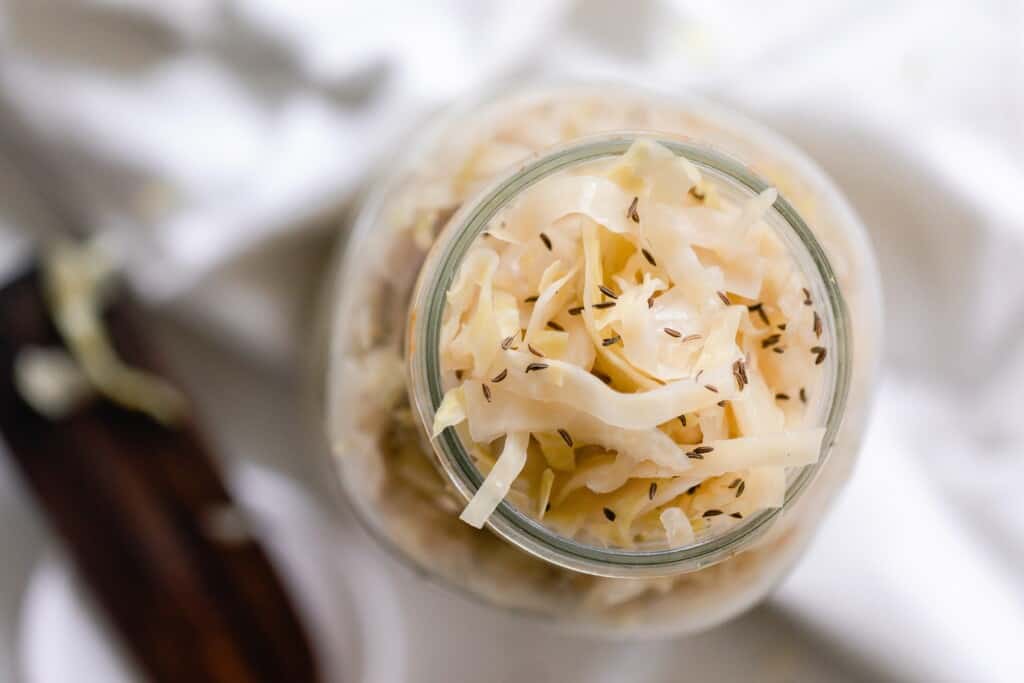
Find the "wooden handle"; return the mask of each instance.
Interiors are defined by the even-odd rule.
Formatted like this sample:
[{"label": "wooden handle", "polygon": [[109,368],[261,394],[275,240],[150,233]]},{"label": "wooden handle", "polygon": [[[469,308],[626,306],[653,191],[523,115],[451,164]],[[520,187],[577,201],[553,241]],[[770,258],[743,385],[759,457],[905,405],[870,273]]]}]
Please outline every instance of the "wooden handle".
[{"label": "wooden handle", "polygon": [[[193,424],[168,429],[145,416],[98,399],[56,422],[37,414],[16,391],[12,369],[19,350],[27,346],[64,347],[44,304],[36,271],[21,276],[0,291],[0,429],[10,455],[85,580],[144,671],[156,682],[302,682],[319,680],[307,637],[275,572],[258,543],[240,533],[237,512]],[[137,332],[129,302],[122,298],[111,305],[106,322],[117,350],[128,363],[166,376]]]}]

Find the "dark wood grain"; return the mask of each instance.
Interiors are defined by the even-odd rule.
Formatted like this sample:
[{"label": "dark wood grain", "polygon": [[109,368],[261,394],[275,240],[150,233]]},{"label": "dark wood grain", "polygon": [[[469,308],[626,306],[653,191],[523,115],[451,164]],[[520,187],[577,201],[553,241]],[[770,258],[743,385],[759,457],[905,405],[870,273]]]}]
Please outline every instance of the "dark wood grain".
[{"label": "dark wood grain", "polygon": [[[63,346],[45,310],[36,272],[28,272],[0,290],[0,427],[7,450],[78,569],[143,670],[158,682],[299,682],[319,680],[309,642],[276,573],[257,542],[226,543],[211,536],[202,520],[210,511],[232,503],[194,424],[168,429],[141,414],[126,411],[103,399],[93,401],[66,418],[51,422],[26,405],[14,387],[12,368],[17,353],[26,345]],[[123,298],[110,308],[106,323],[119,352],[130,364],[164,374],[136,328],[137,314]]]}]

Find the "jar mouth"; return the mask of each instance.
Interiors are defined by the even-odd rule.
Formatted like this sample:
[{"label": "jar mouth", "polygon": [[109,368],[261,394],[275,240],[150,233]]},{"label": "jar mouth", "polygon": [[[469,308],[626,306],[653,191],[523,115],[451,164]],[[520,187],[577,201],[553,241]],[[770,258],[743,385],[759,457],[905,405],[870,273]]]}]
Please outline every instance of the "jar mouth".
[{"label": "jar mouth", "polygon": [[[813,297],[822,304],[823,341],[831,347],[824,366],[823,388],[809,406],[807,419],[826,428],[818,461],[789,473],[783,507],[761,511],[729,530],[682,547],[656,550],[613,548],[585,544],[560,535],[503,500],[487,522],[490,529],[520,549],[563,568],[601,576],[635,578],[689,572],[723,561],[768,531],[775,520],[801,496],[827,461],[843,418],[850,382],[852,349],[847,310],[836,277],[821,245],[792,205],[779,195],[764,219],[776,232],[805,276]],[[703,173],[739,193],[752,197],[773,186],[738,160],[711,147],[691,140],[642,131],[618,131],[576,140],[533,157],[488,186],[461,207],[438,238],[422,267],[411,303],[407,347],[410,397],[425,433],[429,431],[444,394],[439,348],[440,333],[448,290],[465,255],[496,214],[524,190],[552,174],[578,164],[623,155],[638,138],[655,141],[697,166]],[[455,430],[447,429],[431,441],[440,470],[467,501],[484,480]]]}]

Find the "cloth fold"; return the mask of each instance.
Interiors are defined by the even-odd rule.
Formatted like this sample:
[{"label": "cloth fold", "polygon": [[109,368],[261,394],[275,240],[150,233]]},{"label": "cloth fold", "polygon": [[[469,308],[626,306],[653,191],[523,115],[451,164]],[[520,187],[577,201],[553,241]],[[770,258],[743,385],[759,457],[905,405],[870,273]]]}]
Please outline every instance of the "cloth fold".
[{"label": "cloth fold", "polygon": [[[11,99],[63,158],[90,222],[119,253],[131,283],[149,305],[214,338],[223,354],[243,353],[277,375],[294,373],[308,346],[306,316],[328,242],[361,184],[428,112],[482,85],[510,76],[545,75],[625,79],[716,98],[772,126],[801,146],[835,178],[871,230],[882,268],[887,309],[884,381],[861,465],[807,556],[773,599],[774,608],[844,656],[867,662],[878,677],[913,680],[1019,680],[1012,658],[1024,622],[1024,498],[1014,492],[1024,474],[1024,279],[1024,209],[1018,198],[1024,179],[1024,7],[1012,2],[785,0],[761,7],[737,1],[660,0],[522,3],[472,2],[217,0],[0,0],[0,94]],[[447,618],[489,623],[479,633],[506,636],[514,627],[497,613],[478,614],[402,585],[403,599],[451,610]],[[672,656],[653,644],[634,680],[662,680]],[[0,253],[33,228],[0,206]],[[560,657],[559,642],[521,634],[509,641],[538,657]],[[441,642],[422,665],[443,667],[445,657],[473,646],[473,633],[468,642]],[[493,662],[495,680],[510,679],[520,663],[511,652]],[[744,647],[760,647],[755,628],[731,627]],[[406,610],[409,632],[425,628],[430,617]],[[215,424],[226,440],[246,425],[229,419]],[[601,645],[572,645],[574,657],[596,657]]]}]

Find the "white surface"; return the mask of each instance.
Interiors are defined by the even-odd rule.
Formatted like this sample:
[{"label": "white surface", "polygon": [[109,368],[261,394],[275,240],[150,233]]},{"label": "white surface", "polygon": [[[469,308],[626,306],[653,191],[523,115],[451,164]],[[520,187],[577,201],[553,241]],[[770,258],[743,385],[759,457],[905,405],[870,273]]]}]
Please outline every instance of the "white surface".
[{"label": "white surface", "polygon": [[[769,680],[1020,680],[1013,660],[1024,625],[1024,497],[1014,493],[1024,479],[1024,272],[1024,124],[1024,7],[1014,0],[969,2],[700,2],[696,0],[556,2],[294,2],[270,0],[146,3],[135,0],[2,0],[0,80],[46,136],[65,142],[98,224],[115,227],[135,286],[179,323],[164,328],[169,353],[193,387],[217,445],[233,463],[255,460],[289,474],[314,495],[324,489],[316,471],[295,454],[310,447],[290,379],[304,352],[302,320],[325,240],[315,216],[342,206],[371,164],[418,114],[475,85],[505,74],[554,71],[630,78],[669,88],[694,87],[773,126],[805,149],[835,178],[872,231],[883,271],[887,309],[886,376],[862,465],[810,552],[768,608],[690,642],[611,646],[550,634],[431,588],[370,549],[343,516],[344,549],[325,560],[339,573],[352,561],[365,561],[401,606],[409,680],[663,680],[696,673],[727,681],[754,674]],[[81,626],[58,570],[42,564],[30,602],[22,601],[30,568],[46,541],[9,474],[0,467],[0,505],[6,528],[0,559],[0,665],[13,672],[10,641],[22,603],[26,624],[43,623],[24,668],[68,654],[59,641]],[[359,645],[365,657],[390,648],[394,633],[384,628]],[[269,495],[262,503],[286,519],[295,503]],[[86,650],[74,650],[79,671],[101,666]],[[313,602],[341,620],[346,612],[326,600]],[[0,239],[23,225],[5,214]]]},{"label": "white surface", "polygon": [[[26,591],[26,609],[20,632],[21,644],[22,675],[27,682],[74,680],[84,683],[121,683],[138,679],[137,674],[116,649],[116,645],[93,617],[92,607],[81,593],[67,567],[55,557],[45,557],[36,569]],[[89,666],[80,666],[83,661]],[[54,656],[56,650],[60,655]]]}]

